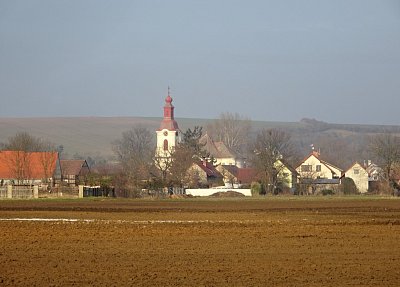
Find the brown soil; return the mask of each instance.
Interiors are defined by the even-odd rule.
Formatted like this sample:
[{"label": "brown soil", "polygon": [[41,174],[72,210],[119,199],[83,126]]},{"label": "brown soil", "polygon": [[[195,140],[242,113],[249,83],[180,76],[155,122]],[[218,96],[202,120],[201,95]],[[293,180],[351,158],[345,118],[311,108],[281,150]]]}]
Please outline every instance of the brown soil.
[{"label": "brown soil", "polygon": [[[400,199],[298,199],[294,198],[278,199],[238,199],[122,200],[0,201],[0,286],[236,286],[398,286],[400,279]],[[26,218],[37,218],[27,222]],[[43,221],[44,217],[53,221]]]},{"label": "brown soil", "polygon": [[233,191],[228,191],[224,192],[217,192],[209,196],[214,197],[245,197],[245,195],[239,192]]}]

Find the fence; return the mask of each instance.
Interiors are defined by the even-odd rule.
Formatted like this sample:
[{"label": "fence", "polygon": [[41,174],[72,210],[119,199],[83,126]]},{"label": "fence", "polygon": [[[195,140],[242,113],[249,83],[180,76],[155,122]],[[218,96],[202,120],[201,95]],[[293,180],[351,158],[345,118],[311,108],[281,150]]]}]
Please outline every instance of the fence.
[{"label": "fence", "polygon": [[0,198],[7,198],[7,186],[1,186],[0,189]]},{"label": "fence", "polygon": [[63,186],[53,187],[49,189],[45,188],[42,189],[37,186],[16,186],[8,185],[6,186],[0,186],[0,199],[19,199],[42,198],[71,198],[94,197],[115,197],[115,192],[113,188],[107,188],[96,186],[97,187],[83,186]]},{"label": "fence", "polygon": [[84,186],[83,189],[83,197],[115,197],[115,192],[114,188],[110,188],[98,186],[90,187],[92,186]]},{"label": "fence", "polygon": [[0,198],[3,199],[23,199],[38,198],[39,196],[38,190],[38,186],[24,185],[17,186],[7,185],[8,186],[4,186],[0,187]]},{"label": "fence", "polygon": [[51,189],[45,190],[39,190],[39,198],[79,198],[79,187],[75,186],[59,186],[57,187],[52,187]]}]

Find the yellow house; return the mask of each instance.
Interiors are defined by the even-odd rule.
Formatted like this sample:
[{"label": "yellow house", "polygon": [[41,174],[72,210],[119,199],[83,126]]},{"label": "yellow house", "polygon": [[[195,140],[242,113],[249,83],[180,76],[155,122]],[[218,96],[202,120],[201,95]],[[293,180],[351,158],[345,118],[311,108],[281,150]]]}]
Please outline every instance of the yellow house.
[{"label": "yellow house", "polygon": [[282,185],[282,187],[290,188],[290,189],[294,188],[298,178],[298,172],[288,164],[283,162],[282,160],[277,160],[274,165],[277,172],[277,176],[278,180]]},{"label": "yellow house", "polygon": [[360,193],[366,193],[368,190],[368,183],[369,175],[368,173],[362,165],[357,162],[356,161],[345,173],[345,177],[350,178],[353,180],[357,188]]},{"label": "yellow house", "polygon": [[313,179],[338,179],[342,176],[343,170],[321,159],[319,152],[313,151],[296,169],[296,170],[302,178]]}]

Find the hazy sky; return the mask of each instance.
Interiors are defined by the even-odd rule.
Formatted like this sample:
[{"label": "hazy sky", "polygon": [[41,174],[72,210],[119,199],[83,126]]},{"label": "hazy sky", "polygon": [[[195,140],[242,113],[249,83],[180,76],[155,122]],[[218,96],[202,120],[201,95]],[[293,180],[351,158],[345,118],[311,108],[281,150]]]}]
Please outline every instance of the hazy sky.
[{"label": "hazy sky", "polygon": [[206,0],[202,1],[178,0],[107,1],[99,0],[0,0],[0,117],[75,116],[160,116],[169,85],[178,117],[215,118],[222,112],[237,112],[254,120],[283,121],[297,121],[304,117],[339,123],[400,124],[400,1],[336,0],[326,1]]}]

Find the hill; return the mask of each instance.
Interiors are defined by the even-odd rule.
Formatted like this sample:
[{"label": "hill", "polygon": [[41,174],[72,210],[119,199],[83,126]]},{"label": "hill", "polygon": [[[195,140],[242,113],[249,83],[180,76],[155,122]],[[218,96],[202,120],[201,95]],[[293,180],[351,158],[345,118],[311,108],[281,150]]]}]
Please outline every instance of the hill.
[{"label": "hill", "polygon": [[[162,118],[156,117],[56,117],[54,118],[0,118],[0,142],[6,142],[8,138],[19,132],[25,131],[37,137],[49,140],[57,145],[64,145],[64,157],[72,157],[79,155],[86,157],[111,159],[113,155],[112,148],[112,142],[120,138],[122,133],[136,125],[141,125],[155,131],[159,126]],[[310,143],[322,149],[323,154],[337,162],[342,166],[346,165],[355,160],[367,159],[366,148],[369,137],[385,131],[400,134],[400,126],[392,126],[361,125],[341,124],[332,124],[310,119],[304,119],[299,122],[274,122],[252,121],[254,131],[261,128],[280,128],[290,133],[300,156],[309,152]],[[197,125],[206,128],[212,120],[206,119],[177,118],[179,125],[182,131]]]},{"label": "hill", "polygon": [[[8,138],[13,136],[19,132],[27,132],[32,135],[48,140],[58,145],[63,145],[65,156],[72,157],[77,154],[87,157],[87,156],[96,157],[100,156],[108,159],[112,157],[112,142],[120,138],[122,133],[136,125],[140,125],[155,131],[159,126],[162,118],[128,117],[58,117],[54,118],[0,118],[0,142],[6,142]],[[178,119],[180,126],[182,130],[195,125],[206,125],[209,120],[196,119]]]}]

